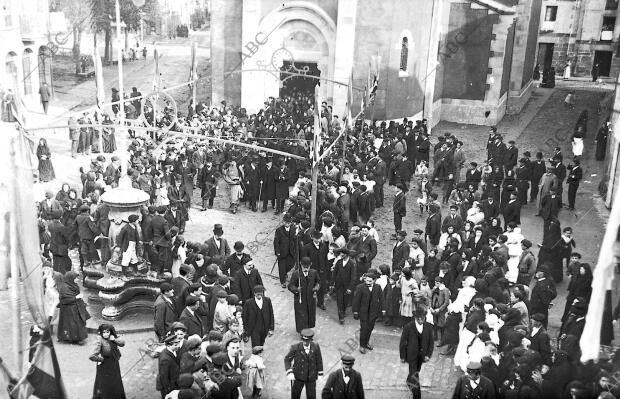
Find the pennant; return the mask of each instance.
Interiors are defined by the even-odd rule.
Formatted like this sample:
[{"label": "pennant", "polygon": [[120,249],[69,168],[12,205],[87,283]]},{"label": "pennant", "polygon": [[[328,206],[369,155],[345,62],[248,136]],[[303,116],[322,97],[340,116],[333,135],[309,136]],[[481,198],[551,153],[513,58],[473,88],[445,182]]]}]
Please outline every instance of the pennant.
[{"label": "pennant", "polygon": [[105,101],[105,93],[103,75],[103,71],[102,67],[101,58],[97,47],[95,47],[94,52],[92,56],[93,58],[93,62],[95,69],[96,86],[96,90],[97,94],[96,95],[97,107],[101,110],[102,105]]},{"label": "pennant", "polygon": [[321,108],[320,89],[319,85],[315,85],[315,98],[314,121],[314,128],[313,151],[313,163],[315,164],[319,161],[320,155],[319,155],[321,143],[321,136],[322,132],[321,127]]}]

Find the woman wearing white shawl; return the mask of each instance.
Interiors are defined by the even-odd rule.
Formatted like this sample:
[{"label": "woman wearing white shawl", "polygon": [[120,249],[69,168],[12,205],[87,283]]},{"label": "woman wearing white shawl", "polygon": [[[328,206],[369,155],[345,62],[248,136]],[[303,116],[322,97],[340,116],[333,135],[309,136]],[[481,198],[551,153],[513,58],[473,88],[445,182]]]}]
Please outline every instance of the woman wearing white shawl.
[{"label": "woman wearing white shawl", "polygon": [[525,238],[521,232],[521,228],[517,226],[512,222],[507,225],[507,230],[504,234],[507,238],[506,244],[508,248],[508,253],[509,257],[507,262],[508,270],[505,276],[508,281],[512,283],[516,283],[518,277],[519,269],[518,271],[519,260],[522,253],[521,241]]},{"label": "woman wearing white shawl", "polygon": [[[463,327],[465,318],[467,314],[466,309],[477,292],[474,287],[475,281],[475,277],[469,276],[462,281],[462,287],[458,292],[457,297],[454,302],[450,303],[447,308],[449,314],[460,314],[460,322],[458,326],[458,346],[460,349],[463,338]],[[454,349],[453,342],[448,342],[453,351]],[[468,344],[473,338],[473,333],[469,337]],[[444,353],[450,353],[451,349],[450,348]],[[450,331],[457,333],[451,327]]]}]

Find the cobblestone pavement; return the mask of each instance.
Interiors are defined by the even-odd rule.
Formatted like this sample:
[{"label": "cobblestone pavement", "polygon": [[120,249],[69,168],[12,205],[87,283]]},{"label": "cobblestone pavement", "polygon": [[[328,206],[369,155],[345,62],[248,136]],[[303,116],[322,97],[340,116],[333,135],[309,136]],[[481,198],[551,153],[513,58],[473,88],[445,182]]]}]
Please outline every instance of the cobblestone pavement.
[{"label": "cobblestone pavement", "polygon": [[[289,383],[284,374],[283,357],[290,344],[297,342],[298,338],[294,328],[292,294],[280,287],[275,276],[269,278],[274,260],[272,243],[273,233],[282,215],[274,215],[272,209],[267,213],[252,213],[242,206],[237,216],[228,213],[224,187],[220,186],[214,209],[203,212],[193,207],[184,237],[191,241],[203,241],[210,237],[213,224],[220,223],[224,226],[224,235],[231,243],[239,239],[250,247],[258,269],[264,277],[267,295],[272,298],[276,319],[275,335],[267,340],[265,354],[267,368],[265,398],[287,398],[290,392]],[[528,105],[520,118],[508,118],[498,126],[506,137],[515,138],[521,151],[529,150],[534,154],[540,147],[548,156],[549,150],[544,147],[545,138],[554,133],[550,129],[562,129],[570,133],[580,110],[587,106],[591,117],[586,140],[585,163],[587,172],[579,192],[576,213],[561,211],[560,218],[562,224],[577,227],[575,232],[578,248],[589,263],[594,263],[606,215],[598,207],[591,208],[591,203],[597,201],[596,186],[600,166],[592,161],[593,139],[596,129],[601,122],[597,121],[596,106],[606,93],[598,89],[585,88],[576,92],[577,102],[576,111],[563,110],[564,89],[535,93],[534,106]],[[317,310],[316,342],[321,345],[326,373],[339,367],[340,352],[351,352],[357,359],[355,368],[362,373],[368,398],[410,398],[405,383],[408,365],[399,363],[398,346],[400,329],[377,325],[371,339],[375,350],[364,355],[357,351],[356,332],[360,325],[348,313],[345,325],[340,325],[337,320],[334,300],[326,299],[327,311]],[[142,344],[153,336],[150,332],[126,334],[127,346],[122,350],[121,367],[128,398],[155,398],[154,381],[157,370],[157,361],[141,353]],[[95,367],[88,359],[91,343],[95,340],[91,333],[88,346],[56,345],[65,383],[72,399],[89,397],[94,379]],[[451,394],[456,380],[461,374],[453,368],[452,359],[440,356],[437,349],[430,362],[424,365],[421,374],[423,398],[442,398]],[[464,142],[467,155],[470,160],[482,161],[488,131],[486,127],[440,123],[433,131],[434,137],[447,131],[454,133]],[[391,250],[393,243],[389,239],[392,229],[391,201],[394,193],[393,187],[387,188],[387,207],[376,210],[380,239],[375,266],[391,262]],[[70,177],[75,182],[76,162],[66,156],[64,139],[58,137],[50,142],[56,160],[69,167],[55,167],[60,180]],[[533,205],[527,205],[523,211],[523,234],[537,243],[541,240],[542,220],[533,216]],[[415,208],[415,194],[408,195],[408,215],[404,221],[404,229],[424,228],[425,215],[420,215]],[[563,308],[566,286],[565,282],[558,287],[559,296],[552,310],[550,323],[552,332],[559,327],[559,314]],[[8,294],[0,291],[0,317],[8,318]],[[148,326],[152,323],[152,315],[138,315],[130,323]],[[570,140],[560,141],[566,159],[570,158]],[[5,337],[11,336],[8,323],[0,323],[0,334]],[[0,354],[12,365],[8,351]],[[323,386],[324,379],[318,382],[318,390]]]}]

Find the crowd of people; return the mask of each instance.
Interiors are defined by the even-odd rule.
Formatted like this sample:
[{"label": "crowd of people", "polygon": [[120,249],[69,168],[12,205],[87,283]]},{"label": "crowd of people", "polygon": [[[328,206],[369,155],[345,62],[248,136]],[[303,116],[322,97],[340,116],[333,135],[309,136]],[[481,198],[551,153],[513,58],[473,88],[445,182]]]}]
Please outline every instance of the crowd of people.
[{"label": "crowd of people", "polygon": [[[222,185],[231,211],[267,211],[269,206],[283,221],[274,234],[273,244],[281,287],[291,291],[297,331],[302,342],[291,347],[284,360],[287,377],[292,381],[292,398],[315,396],[317,378],[323,371],[320,347],[313,340],[317,308],[326,311],[325,297],[335,297],[340,324],[350,315],[360,323],[359,353],[371,356],[371,336],[377,322],[402,329],[399,360],[409,365],[408,385],[414,397],[420,398],[419,372],[436,347],[443,347],[442,356],[454,356],[454,365],[465,373],[455,388],[454,398],[577,398],[620,397],[610,378],[620,357],[594,365],[581,365],[579,344],[591,292],[592,270],[577,251],[571,226],[561,226],[558,216],[563,207],[576,209],[576,193],[583,176],[578,153],[566,164],[559,147],[551,154],[521,152],[514,141],[506,142],[496,128],[490,129],[485,160],[468,160],[461,141],[448,132],[432,143],[425,120],[372,124],[357,122],[348,136],[319,166],[316,220],[312,221],[310,162],[270,154],[272,149],[306,157],[313,140],[314,106],[309,94],[298,93],[280,98],[269,98],[260,112],[249,116],[243,108],[226,105],[190,104],[188,117],[175,117],[167,107],[154,117],[147,105],[144,111],[150,125],[172,125],[172,131],[194,131],[206,137],[170,139],[168,134],[133,132],[128,150],[131,164],[126,172],[132,186],[149,194],[149,203],[121,227],[109,221],[109,206],[99,201],[102,193],[120,184],[122,164],[117,156],[106,157],[116,146],[93,149],[96,128],[91,128],[86,114],[70,132],[73,154],[99,152],[88,170],[82,168],[82,188],[64,184],[58,193],[49,192],[39,204],[40,237],[46,262],[46,292],[61,305],[49,316],[57,320],[59,340],[83,342],[87,315],[68,251],[78,247],[80,270],[94,263],[117,262],[127,267],[144,260],[152,276],[163,279],[155,305],[154,329],[159,342],[159,372],[156,384],[163,398],[236,398],[242,386],[260,398],[265,380],[265,364],[260,355],[274,331],[276,315],[260,274],[241,240],[229,245],[222,225],[215,224],[212,237],[202,242],[186,241],[183,236],[195,190],[202,211],[211,209]],[[94,397],[121,397],[119,392],[107,393],[104,378],[118,379],[119,341],[112,325],[101,326],[94,359],[99,367]],[[355,358],[344,355],[341,368],[329,376],[322,393],[324,398],[364,398],[361,376],[352,368]],[[556,285],[566,277],[570,279],[562,324],[555,337],[548,331],[549,311],[557,297]],[[324,149],[346,126],[325,102],[320,107]],[[537,246],[522,231],[521,210],[542,217],[543,239]],[[392,205],[393,237],[380,238],[373,218],[377,209]],[[54,179],[50,150],[42,139],[37,150],[41,181]],[[402,228],[409,204],[426,222],[410,234]],[[614,339],[610,296],[600,340],[606,346]],[[393,239],[391,265],[377,262],[377,242]],[[575,130],[585,137],[588,121],[581,118]],[[208,140],[209,136],[232,140],[225,144]],[[236,147],[232,141],[253,145],[255,149]],[[386,183],[397,190],[391,201]],[[130,97],[141,96],[135,87]]]}]

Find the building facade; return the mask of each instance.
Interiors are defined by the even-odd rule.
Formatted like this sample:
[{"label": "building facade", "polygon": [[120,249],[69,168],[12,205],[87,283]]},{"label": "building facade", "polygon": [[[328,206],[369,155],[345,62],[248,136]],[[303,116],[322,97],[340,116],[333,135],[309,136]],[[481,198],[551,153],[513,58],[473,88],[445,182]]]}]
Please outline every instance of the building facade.
[{"label": "building facade", "polygon": [[[530,97],[536,52],[536,41],[542,0],[405,0],[383,1],[357,0],[211,0],[212,100],[218,103],[224,99],[230,104],[240,104],[250,113],[256,112],[270,96],[278,96],[287,86],[283,69],[303,74],[319,75],[322,79],[320,89],[322,99],[333,105],[334,113],[340,115],[345,111],[349,78],[352,74],[354,88],[363,88],[368,80],[369,70],[378,65],[379,83],[374,106],[365,110],[364,117],[385,120],[425,117],[433,126],[440,120],[489,125],[495,124],[507,113],[518,113]],[[360,112],[362,91],[354,90],[353,113]]]},{"label": "building facade", "polygon": [[47,0],[31,0],[27,1],[15,0],[0,0],[0,54],[4,59],[4,63],[0,77],[0,84],[4,90],[11,89],[22,102],[29,106],[34,106],[39,100],[38,92],[41,82],[52,83],[52,53],[48,47],[49,6]]},{"label": "building facade", "polygon": [[620,54],[619,50],[620,18],[618,0],[543,0],[538,47],[537,59],[541,69],[554,67],[557,73],[563,73],[568,65],[571,69],[571,75],[578,76],[587,76],[591,74],[594,65],[598,65],[598,72],[599,76],[616,77],[620,71]]}]

